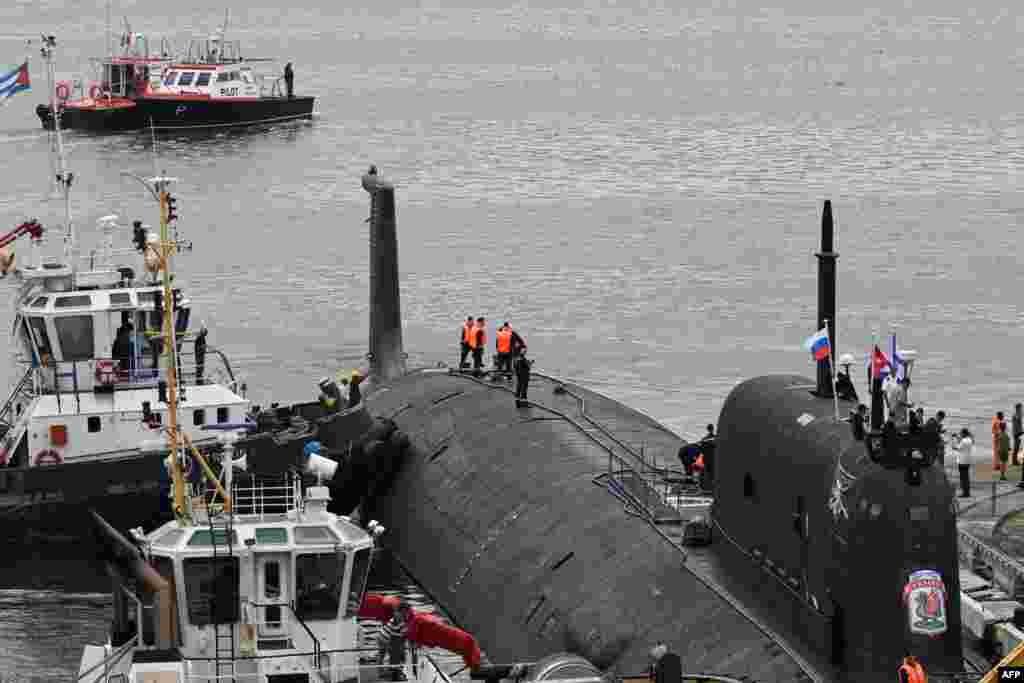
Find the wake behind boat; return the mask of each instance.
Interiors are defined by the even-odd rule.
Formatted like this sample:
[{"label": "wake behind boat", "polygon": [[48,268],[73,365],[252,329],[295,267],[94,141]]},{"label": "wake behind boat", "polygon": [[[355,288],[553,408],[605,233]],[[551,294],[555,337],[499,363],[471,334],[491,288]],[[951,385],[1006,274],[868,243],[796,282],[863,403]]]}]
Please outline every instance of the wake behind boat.
[{"label": "wake behind boat", "polygon": [[129,30],[121,37],[121,53],[96,61],[99,78],[87,87],[83,81],[49,84],[58,101],[36,107],[44,129],[53,129],[53,110],[60,112],[62,128],[106,132],[140,130],[152,127],[160,129],[182,129],[239,126],[312,118],[315,98],[311,96],[295,96],[293,89],[293,73],[289,65],[277,75],[257,71],[256,65],[270,60],[243,58],[240,42],[223,40],[227,25],[226,19],[224,27],[209,39],[192,40],[180,56],[175,56],[173,47],[165,40],[152,48],[148,39]]}]

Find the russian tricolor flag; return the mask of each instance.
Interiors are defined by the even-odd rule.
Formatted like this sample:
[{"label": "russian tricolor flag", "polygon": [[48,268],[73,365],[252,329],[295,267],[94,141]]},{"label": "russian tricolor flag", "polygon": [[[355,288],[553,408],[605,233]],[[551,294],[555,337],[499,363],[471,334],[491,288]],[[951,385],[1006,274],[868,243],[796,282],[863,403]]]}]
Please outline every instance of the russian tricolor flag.
[{"label": "russian tricolor flag", "polygon": [[830,345],[827,326],[807,339],[804,344],[805,350],[809,351],[813,354],[816,361],[824,360],[830,356]]}]

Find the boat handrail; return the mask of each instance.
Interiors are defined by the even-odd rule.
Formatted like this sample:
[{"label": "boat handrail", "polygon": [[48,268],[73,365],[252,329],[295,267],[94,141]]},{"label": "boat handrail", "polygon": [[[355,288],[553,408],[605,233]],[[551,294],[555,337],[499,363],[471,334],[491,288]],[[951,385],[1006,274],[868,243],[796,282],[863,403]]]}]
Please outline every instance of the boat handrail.
[{"label": "boat handrail", "polygon": [[8,419],[9,415],[13,408],[14,402],[23,391],[28,396],[34,395],[32,390],[25,392],[26,386],[34,389],[34,380],[33,368],[29,367],[11,392],[6,402],[0,412],[0,424],[13,428],[15,422]]},{"label": "boat handrail", "polygon": [[[115,391],[156,387],[161,380],[167,381],[167,370],[163,368],[146,367],[119,369],[115,358],[97,356],[87,360],[59,361],[48,359],[45,365],[29,367],[25,374],[31,376],[34,372],[42,395],[75,393],[75,386],[77,382],[79,392],[91,392],[95,381],[88,378],[98,361],[114,362],[116,379],[113,385]],[[222,384],[236,393],[240,388],[228,358],[220,349],[208,347],[206,353],[219,359],[220,363],[203,362],[202,384]],[[182,350],[178,353],[179,363],[177,378],[187,388],[199,385],[199,365],[195,360],[195,352]],[[227,381],[219,381],[221,371],[226,375]],[[151,354],[147,352],[141,355],[147,359]],[[0,411],[0,422],[4,414]],[[25,359],[20,363],[29,364]]]},{"label": "boat handrail", "polygon": [[298,613],[295,608],[294,601],[286,603],[294,619],[303,629],[312,641],[313,647],[313,651],[312,660],[314,669],[318,670],[322,668],[322,661],[321,657],[322,649],[319,640],[314,633]]},{"label": "boat handrail", "polygon": [[[255,683],[266,680],[266,671],[236,672],[218,674],[211,670],[215,658],[210,658],[183,658],[186,668],[184,682],[191,683],[222,681],[236,683]],[[372,671],[386,672],[394,669],[396,665],[386,664],[368,664],[364,663],[352,664],[333,663],[326,666],[313,666],[309,668],[309,673],[317,675],[320,680],[345,680],[356,677],[362,678]],[[451,679],[430,657],[419,657],[418,667],[426,665],[433,675],[431,683],[450,683]],[[313,652],[286,653],[265,656],[245,657],[243,661],[277,658],[290,658],[312,656]],[[397,666],[403,670],[407,681],[423,681],[414,674],[412,658],[406,655],[403,663]],[[324,650],[320,655],[355,652],[355,650]],[[316,679],[312,675],[310,680]]]},{"label": "boat handrail", "polygon": [[[301,493],[296,490],[294,474],[287,473],[279,477],[253,477],[246,480],[234,479],[231,494],[233,512],[236,517],[246,516],[256,521],[266,521],[272,517],[278,517],[299,507],[302,501]],[[193,499],[193,517],[197,520],[206,521],[213,507],[218,504],[215,498],[215,492],[204,489],[200,497]]]}]

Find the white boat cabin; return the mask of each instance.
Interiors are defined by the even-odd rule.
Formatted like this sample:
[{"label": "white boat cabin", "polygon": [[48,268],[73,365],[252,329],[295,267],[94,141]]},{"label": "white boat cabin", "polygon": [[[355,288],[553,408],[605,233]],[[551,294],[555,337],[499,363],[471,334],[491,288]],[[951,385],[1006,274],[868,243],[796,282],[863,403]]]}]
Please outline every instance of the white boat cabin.
[{"label": "white boat cabin", "polygon": [[147,96],[160,97],[198,97],[216,99],[251,99],[263,96],[262,76],[256,74],[250,66],[243,63],[215,64],[195,64],[179,63],[165,67],[161,73],[153,73],[150,80]]},{"label": "white boat cabin", "polygon": [[[40,277],[28,270],[27,283],[19,298],[13,332],[24,371],[0,413],[0,466],[27,467],[118,458],[143,452],[151,445],[155,451],[165,439],[159,428],[167,422],[166,355],[161,356],[162,290],[155,285],[134,283],[124,278],[129,269]],[[250,403],[238,393],[227,360],[215,350],[209,355],[189,332],[190,300],[181,296],[173,308],[179,357],[178,379],[185,396],[179,407],[181,427],[196,444],[214,440],[216,432],[205,427],[245,422]]]},{"label": "white boat cabin", "polygon": [[[232,522],[221,512],[210,525],[203,496],[191,498],[192,523],[169,522],[149,534],[136,536],[148,566],[160,576],[146,580],[112,571],[115,581],[114,617],[110,646],[86,646],[80,668],[87,683],[143,679],[144,672],[164,672],[159,681],[229,680],[258,682],[275,681],[359,681],[358,612],[362,604],[372,559],[374,538],[356,523],[325,511],[330,498],[327,487],[312,487],[303,493],[300,481],[290,476],[277,481],[237,482],[231,489],[234,513]],[[119,647],[132,643],[130,656],[115,657]],[[104,669],[96,665],[106,658],[113,661]]]}]

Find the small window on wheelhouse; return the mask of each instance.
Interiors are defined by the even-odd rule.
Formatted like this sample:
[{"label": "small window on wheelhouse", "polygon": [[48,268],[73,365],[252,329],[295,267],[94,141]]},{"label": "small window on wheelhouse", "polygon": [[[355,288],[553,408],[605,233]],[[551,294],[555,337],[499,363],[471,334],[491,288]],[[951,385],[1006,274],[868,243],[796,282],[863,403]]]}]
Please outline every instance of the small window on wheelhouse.
[{"label": "small window on wheelhouse", "polygon": [[185,72],[181,74],[181,75],[179,80],[177,84],[179,86],[187,86],[191,85],[195,74],[194,72]]},{"label": "small window on wheelhouse", "polygon": [[171,71],[166,76],[163,81],[163,85],[170,86],[174,85],[175,81],[178,76],[178,71]]},{"label": "small window on wheelhouse", "polygon": [[264,588],[264,597],[270,599],[275,599],[279,597],[281,593],[280,586],[280,566],[278,562],[274,561],[267,561],[264,565]]},{"label": "small window on wheelhouse", "polygon": [[94,354],[93,317],[89,315],[80,315],[78,316],[64,316],[55,318],[54,322],[64,360],[69,361],[82,361],[92,359]]},{"label": "small window on wheelhouse", "polygon": [[52,355],[50,343],[46,329],[45,320],[40,317],[33,317],[28,319],[36,341],[36,345],[41,355],[44,354],[48,356]]},{"label": "small window on wheelhouse", "polygon": [[205,423],[205,409],[197,409],[193,411],[193,426],[203,426]]},{"label": "small window on wheelhouse", "polygon": [[111,305],[130,305],[131,301],[130,294],[126,292],[122,292],[118,293],[110,293],[110,301]]},{"label": "small window on wheelhouse", "polygon": [[362,604],[363,594],[370,569],[371,549],[366,548],[356,551],[353,557],[351,575],[345,613],[346,618],[356,615]]},{"label": "small window on wheelhouse", "polygon": [[211,74],[210,72],[202,72],[198,74],[196,79],[195,86],[200,87],[204,87],[209,85]]},{"label": "small window on wheelhouse", "polygon": [[91,416],[87,418],[87,428],[89,433],[98,433],[101,429],[101,418],[98,416]]},{"label": "small window on wheelhouse", "polygon": [[229,418],[229,409],[226,407],[217,407],[217,423],[222,424],[227,423]]}]

